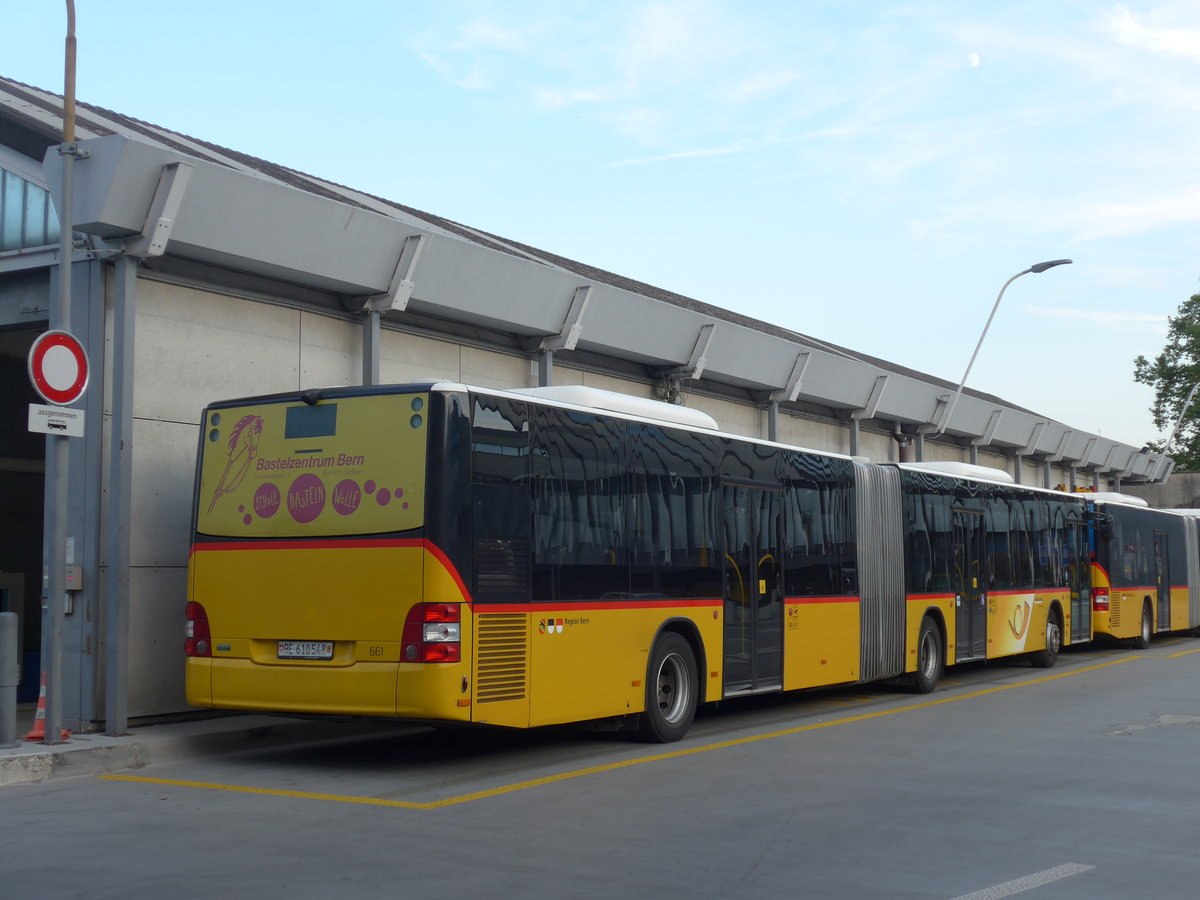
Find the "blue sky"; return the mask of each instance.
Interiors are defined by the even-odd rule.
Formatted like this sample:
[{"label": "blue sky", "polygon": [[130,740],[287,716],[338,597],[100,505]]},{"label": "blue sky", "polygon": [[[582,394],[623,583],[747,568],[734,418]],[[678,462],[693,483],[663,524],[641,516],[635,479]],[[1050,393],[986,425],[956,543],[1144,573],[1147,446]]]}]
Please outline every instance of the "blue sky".
[{"label": "blue sky", "polygon": [[[78,97],[90,102],[956,382],[961,378],[1000,287],[1012,275],[1041,260],[1069,257],[1075,262],[1010,285],[967,384],[1078,427],[1136,445],[1156,437],[1148,410],[1153,392],[1131,380],[1134,356],[1161,352],[1168,315],[1200,287],[1200,5],[1193,2],[938,2],[699,0],[568,2],[448,0],[425,4],[347,0],[181,4],[127,0],[78,0]],[[2,75],[61,92],[64,3],[20,3],[21,40],[5,40]]]}]

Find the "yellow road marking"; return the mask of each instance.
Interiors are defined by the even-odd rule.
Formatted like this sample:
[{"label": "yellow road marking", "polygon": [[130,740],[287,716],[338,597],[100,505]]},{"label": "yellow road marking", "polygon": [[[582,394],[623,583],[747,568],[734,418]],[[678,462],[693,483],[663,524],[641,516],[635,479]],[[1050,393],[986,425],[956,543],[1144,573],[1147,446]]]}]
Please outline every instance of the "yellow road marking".
[{"label": "yellow road marking", "polygon": [[1184,656],[1190,654],[1200,652],[1200,647],[1195,649],[1187,650],[1174,653],[1168,654],[1168,658],[1176,658]]},{"label": "yellow road marking", "polygon": [[572,779],[644,764],[689,756],[792,735],[924,709],[1028,686],[1101,669],[1142,658],[1138,656],[1128,656],[1090,666],[1010,684],[996,686],[964,694],[930,700],[901,707],[848,716],[724,741],[570,771],[463,795],[426,802],[403,801],[333,794],[329,794],[125,775],[103,775],[98,778],[105,780],[230,791],[235,792],[419,810],[438,809]]}]

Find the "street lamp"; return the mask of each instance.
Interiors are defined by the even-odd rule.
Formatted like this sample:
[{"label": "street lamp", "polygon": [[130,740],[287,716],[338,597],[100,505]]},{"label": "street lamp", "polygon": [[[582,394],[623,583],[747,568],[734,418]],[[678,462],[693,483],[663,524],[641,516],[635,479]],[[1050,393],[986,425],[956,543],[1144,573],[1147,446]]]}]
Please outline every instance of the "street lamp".
[{"label": "street lamp", "polygon": [[982,333],[968,364],[961,381],[951,399],[934,435],[939,435],[945,432],[969,374],[971,370],[1007,287],[1018,278],[1029,273],[1039,274],[1051,268],[1061,265],[1073,263],[1071,259],[1060,259],[1037,263],[1022,271],[1015,274],[1004,283],[996,299]]},{"label": "street lamp", "polygon": [[1192,400],[1200,386],[1200,382],[1196,382],[1192,387],[1181,407],[1180,414],[1161,451],[1153,476],[1149,479],[1150,483],[1158,481],[1165,465],[1170,446],[1190,407]]}]

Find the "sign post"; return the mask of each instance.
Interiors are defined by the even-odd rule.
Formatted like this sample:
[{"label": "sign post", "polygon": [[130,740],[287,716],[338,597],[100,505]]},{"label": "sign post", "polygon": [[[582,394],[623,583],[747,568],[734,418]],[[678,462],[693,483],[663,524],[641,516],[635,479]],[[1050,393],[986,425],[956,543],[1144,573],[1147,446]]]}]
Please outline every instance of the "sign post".
[{"label": "sign post", "polygon": [[[29,431],[46,433],[48,459],[52,461],[53,501],[50,511],[50,536],[48,557],[44,562],[43,596],[45,631],[43,642],[46,652],[42,664],[47,694],[43,742],[50,744],[62,741],[62,636],[66,602],[67,563],[67,540],[65,536],[67,514],[68,438],[84,435],[84,411],[63,408],[82,397],[89,380],[88,357],[82,343],[67,330],[52,330],[42,334],[34,342],[27,358],[30,379],[37,393],[52,406],[29,405]],[[69,279],[70,262],[68,254],[62,267],[61,281]],[[63,305],[69,304],[69,294]]]}]

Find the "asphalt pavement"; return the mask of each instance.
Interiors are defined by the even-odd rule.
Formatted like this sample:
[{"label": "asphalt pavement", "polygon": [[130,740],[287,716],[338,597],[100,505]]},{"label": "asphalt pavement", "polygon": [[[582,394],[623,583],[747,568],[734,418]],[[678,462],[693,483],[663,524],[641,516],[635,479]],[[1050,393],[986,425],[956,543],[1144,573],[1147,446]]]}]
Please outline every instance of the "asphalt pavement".
[{"label": "asphalt pavement", "polygon": [[68,734],[63,741],[52,744],[24,739],[34,728],[37,707],[32,704],[19,706],[17,717],[18,746],[0,749],[0,787],[13,784],[41,782],[51,779],[128,771],[156,763],[253,750],[269,749],[303,743],[331,743],[355,739],[365,734],[378,734],[387,727],[367,720],[314,719],[252,714],[214,715],[189,720],[131,726],[124,736],[109,736],[103,733]]}]

